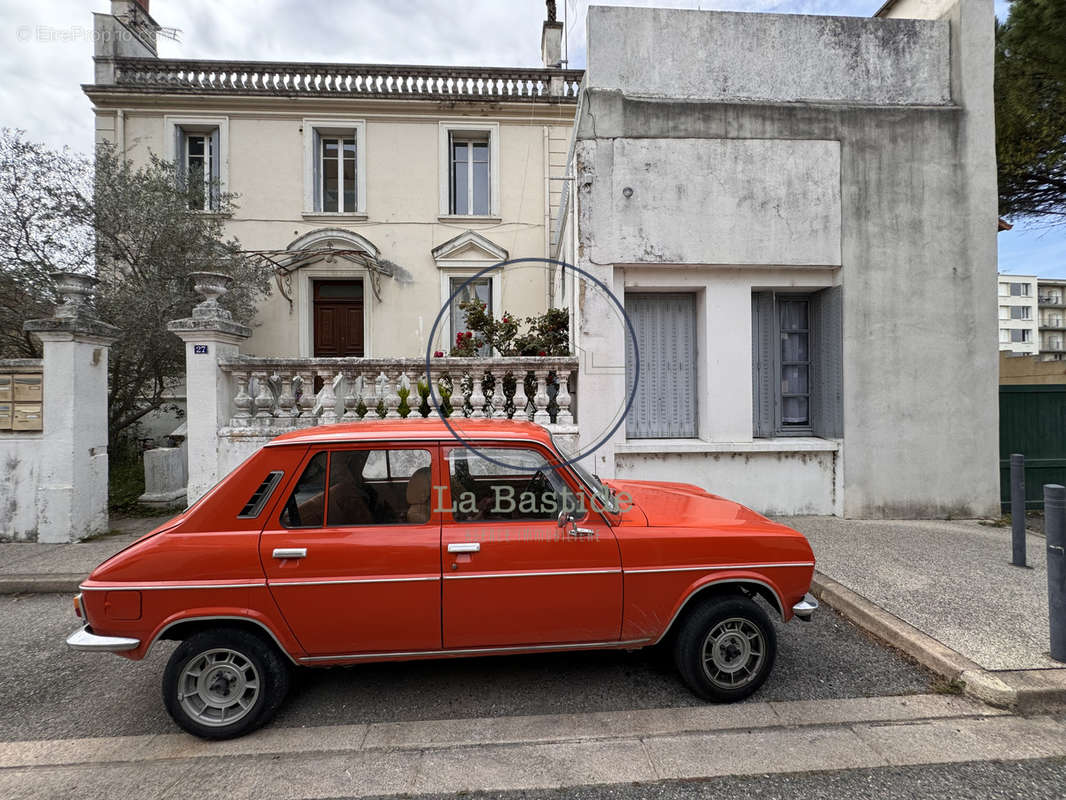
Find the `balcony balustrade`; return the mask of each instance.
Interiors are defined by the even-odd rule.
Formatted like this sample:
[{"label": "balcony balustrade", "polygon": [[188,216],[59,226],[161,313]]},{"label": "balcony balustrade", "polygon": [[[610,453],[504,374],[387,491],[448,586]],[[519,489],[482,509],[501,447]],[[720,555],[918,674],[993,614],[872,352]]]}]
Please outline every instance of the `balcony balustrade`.
[{"label": "balcony balustrade", "polygon": [[257,62],[134,58],[116,58],[114,62],[115,85],[122,89],[207,94],[362,97],[380,99],[473,100],[541,102],[576,102],[583,74],[582,70],[420,66],[400,65]]},{"label": "balcony balustrade", "polygon": [[[440,414],[429,396],[425,361],[414,359],[324,358],[303,359],[238,356],[218,362],[232,380],[230,428],[294,428],[315,425],[378,419],[419,420]],[[438,358],[430,362],[437,400],[446,417],[483,418],[533,422],[557,429],[573,428],[575,421],[574,400],[579,361],[574,357],[518,357],[514,358]]]}]

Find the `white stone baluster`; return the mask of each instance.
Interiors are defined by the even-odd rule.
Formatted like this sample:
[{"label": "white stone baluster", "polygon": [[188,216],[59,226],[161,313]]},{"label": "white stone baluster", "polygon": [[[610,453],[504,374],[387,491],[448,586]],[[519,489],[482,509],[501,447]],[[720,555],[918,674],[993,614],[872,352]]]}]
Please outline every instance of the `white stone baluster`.
[{"label": "white stone baluster", "polygon": [[482,386],[483,378],[483,371],[481,367],[475,367],[471,371],[472,388],[470,398],[470,402],[472,409],[470,417],[476,419],[480,419],[485,417],[484,408],[486,401]]},{"label": "white stone baluster", "polygon": [[571,373],[571,369],[560,369],[556,371],[558,391],[556,401],[558,408],[556,419],[557,425],[571,425],[575,422],[570,408],[571,404],[571,396],[568,389],[568,384]]},{"label": "white stone baluster", "polygon": [[514,412],[512,419],[517,422],[528,421],[528,411],[527,413],[528,399],[525,389],[525,383],[527,372],[524,368],[515,372],[516,387],[513,398]]},{"label": "white stone baluster", "polygon": [[298,402],[299,412],[299,416],[296,421],[297,426],[302,427],[307,427],[315,424],[313,416],[314,399],[313,380],[313,372],[308,369],[303,369],[299,373],[301,395]]},{"label": "white stone baluster", "polygon": [[345,382],[344,409],[342,419],[347,422],[354,422],[359,421],[359,416],[357,411],[359,399],[356,388],[356,384],[359,379],[359,375],[358,371],[351,369],[344,369],[343,374]]},{"label": "white stone baluster", "polygon": [[536,392],[533,399],[536,409],[533,418],[533,422],[540,425],[545,425],[550,423],[550,416],[547,410],[549,402],[549,397],[547,393],[547,377],[549,370],[541,368],[534,370],[536,378]]},{"label": "white stone baluster", "polygon": [[334,391],[333,380],[334,373],[332,369],[327,368],[318,371],[318,375],[323,379],[323,385],[318,396],[318,402],[321,407],[320,423],[324,424],[335,424],[338,420],[336,410],[336,396]]},{"label": "white stone baluster", "polygon": [[256,371],[252,375],[256,382],[256,394],[254,399],[256,424],[265,427],[271,426],[272,416],[273,398],[268,383],[268,373],[264,371]]},{"label": "white stone baluster", "polygon": [[293,381],[293,374],[291,370],[279,370],[280,392],[278,398],[278,403],[277,422],[281,425],[292,425],[295,415],[295,398],[292,387]]},{"label": "white stone baluster", "polygon": [[363,372],[361,397],[366,408],[366,414],[363,419],[366,420],[374,420],[379,419],[378,409],[379,397],[377,383],[377,372]]},{"label": "white stone baluster", "polygon": [[505,409],[506,401],[504,386],[506,372],[502,370],[497,370],[493,373],[494,381],[493,395],[491,401],[493,419],[507,419],[507,414]]},{"label": "white stone baluster", "polygon": [[250,425],[251,414],[250,410],[254,401],[248,392],[249,375],[247,371],[240,370],[232,373],[238,387],[237,392],[233,399],[235,410],[230,423],[231,427],[245,427]]},{"label": "white stone baluster", "polygon": [[385,419],[401,419],[398,409],[400,400],[397,391],[398,387],[389,373],[383,371],[382,374],[385,378],[384,397],[384,401],[386,409]]}]

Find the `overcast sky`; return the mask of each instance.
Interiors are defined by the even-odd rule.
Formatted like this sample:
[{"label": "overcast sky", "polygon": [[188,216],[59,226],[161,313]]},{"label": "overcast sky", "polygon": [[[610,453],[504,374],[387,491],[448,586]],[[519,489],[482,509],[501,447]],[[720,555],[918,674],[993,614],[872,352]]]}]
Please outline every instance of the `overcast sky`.
[{"label": "overcast sky", "polygon": [[[159,40],[161,57],[507,66],[538,66],[540,30],[545,4],[539,0],[205,0],[151,0],[152,15],[161,26],[179,29],[179,41]],[[79,85],[92,80],[91,12],[110,10],[107,0],[0,0],[0,124],[26,129],[30,138],[86,152],[92,144],[91,108]],[[1050,231],[1021,227],[1000,235],[1000,270],[1018,273],[1066,276],[1066,228]],[[598,0],[599,4],[647,5],[709,9],[870,16],[884,0]],[[558,15],[566,21],[570,66],[584,68],[584,16],[590,0],[558,0]],[[1006,14],[1006,0],[995,0],[998,15]]]}]

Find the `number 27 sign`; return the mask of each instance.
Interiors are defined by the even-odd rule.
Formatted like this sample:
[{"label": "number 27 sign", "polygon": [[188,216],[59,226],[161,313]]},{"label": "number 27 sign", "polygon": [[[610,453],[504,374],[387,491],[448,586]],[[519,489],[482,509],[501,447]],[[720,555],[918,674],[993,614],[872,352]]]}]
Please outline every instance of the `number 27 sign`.
[{"label": "number 27 sign", "polygon": [[194,354],[200,355],[201,354],[208,354],[209,348],[207,344],[194,344]]}]

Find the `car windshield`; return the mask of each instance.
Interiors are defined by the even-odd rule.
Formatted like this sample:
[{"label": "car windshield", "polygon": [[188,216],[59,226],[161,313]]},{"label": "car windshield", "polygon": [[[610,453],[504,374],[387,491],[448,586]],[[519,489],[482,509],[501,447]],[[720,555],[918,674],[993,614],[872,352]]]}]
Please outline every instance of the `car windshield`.
[{"label": "car windshield", "polygon": [[569,448],[563,444],[553,436],[552,441],[558,452],[568,461],[570,466],[593,493],[598,501],[606,511],[612,514],[620,514],[620,507],[612,489],[604,484],[598,477],[583,466],[580,460],[575,459]]}]

